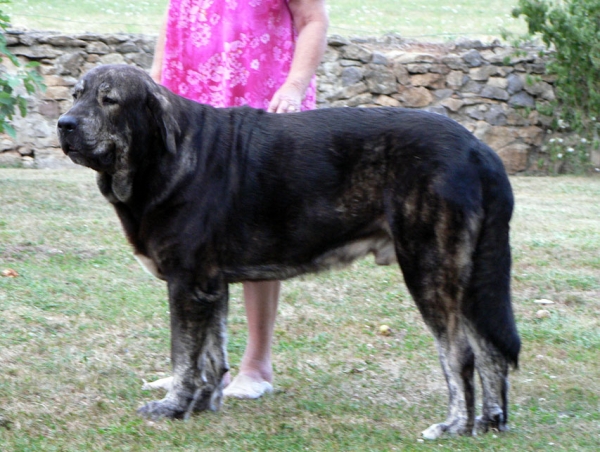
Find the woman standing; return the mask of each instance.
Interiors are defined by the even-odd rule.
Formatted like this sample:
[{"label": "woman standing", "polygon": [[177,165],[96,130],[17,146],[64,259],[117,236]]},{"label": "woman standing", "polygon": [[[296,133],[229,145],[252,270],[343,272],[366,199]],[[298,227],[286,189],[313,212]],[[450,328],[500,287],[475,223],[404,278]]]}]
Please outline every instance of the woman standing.
[{"label": "woman standing", "polygon": [[[325,50],[328,19],[324,0],[170,0],[164,25],[158,37],[151,74],[154,80],[181,96],[216,107],[228,107],[246,105],[278,113],[296,112],[315,108],[316,102],[315,73]],[[224,376],[225,396],[254,399],[272,391],[273,375],[271,349],[280,288],[280,281],[244,282],[243,288],[248,326],[248,342],[236,377],[232,381],[229,373]],[[171,377],[149,384],[151,388],[161,387],[169,389]]]}]

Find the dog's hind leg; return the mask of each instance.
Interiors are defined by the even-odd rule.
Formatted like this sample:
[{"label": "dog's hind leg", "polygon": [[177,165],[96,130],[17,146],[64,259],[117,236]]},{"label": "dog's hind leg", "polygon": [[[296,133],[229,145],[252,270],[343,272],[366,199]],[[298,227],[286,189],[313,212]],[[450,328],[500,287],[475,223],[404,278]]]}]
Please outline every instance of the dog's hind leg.
[{"label": "dog's hind leg", "polygon": [[397,255],[408,288],[427,325],[435,338],[441,364],[449,391],[449,406],[446,420],[430,427],[423,432],[424,438],[433,439],[445,434],[471,435],[475,424],[474,355],[467,333],[467,325],[461,309],[463,298],[468,285],[472,268],[472,254],[475,247],[481,214],[446,202],[434,193],[423,190],[404,203],[390,217]]},{"label": "dog's hind leg", "polygon": [[148,403],[137,411],[143,416],[154,419],[161,418],[186,419],[193,411],[216,410],[220,408],[222,401],[222,377],[228,369],[226,350],[226,323],[228,298],[227,285],[217,279],[199,282],[191,277],[187,280],[180,278],[168,282],[171,320],[171,350],[173,370],[172,386],[164,399]]},{"label": "dog's hind leg", "polygon": [[491,346],[478,338],[473,341],[475,341],[474,348],[476,356],[476,367],[481,379],[483,400],[482,415],[477,418],[476,423],[476,433],[484,433],[491,429],[502,431],[508,430],[508,371],[509,365],[508,361]]},{"label": "dog's hind leg", "polygon": [[476,355],[476,368],[481,378],[483,399],[482,416],[477,419],[477,431],[484,432],[491,428],[501,431],[507,430],[508,410],[508,370],[511,365],[517,368],[520,342],[515,323],[510,298],[510,278],[511,256],[509,242],[509,222],[512,210],[512,197],[507,181],[501,186],[502,179],[496,185],[488,183],[487,191],[484,195],[487,199],[488,207],[473,259],[473,271],[463,306],[463,311],[468,321],[469,327],[467,331],[471,345]]},{"label": "dog's hind leg", "polygon": [[[482,386],[482,415],[477,419],[476,432],[486,433],[490,428],[502,431],[508,430],[508,371],[511,360],[516,366],[516,355],[512,350],[512,358],[501,352],[498,346],[494,344],[494,336],[502,335],[505,344],[513,343],[511,347],[515,347],[519,342],[512,318],[507,284],[502,283],[502,270],[495,273],[494,281],[485,295],[487,306],[483,312],[481,300],[477,298],[477,293],[473,293],[473,289],[481,295],[482,283],[481,276],[482,266],[474,268],[472,285],[469,290],[465,301],[464,308],[466,315],[469,319],[468,337],[476,357],[475,362]],[[489,323],[498,322],[495,326],[490,325],[484,326],[482,322]],[[503,261],[497,260],[494,265],[500,266]],[[492,307],[493,302],[499,302],[499,306]],[[507,318],[506,306],[502,307],[505,303],[508,307],[508,322]],[[481,317],[490,317],[484,322]],[[495,332],[487,328],[495,328]]]}]

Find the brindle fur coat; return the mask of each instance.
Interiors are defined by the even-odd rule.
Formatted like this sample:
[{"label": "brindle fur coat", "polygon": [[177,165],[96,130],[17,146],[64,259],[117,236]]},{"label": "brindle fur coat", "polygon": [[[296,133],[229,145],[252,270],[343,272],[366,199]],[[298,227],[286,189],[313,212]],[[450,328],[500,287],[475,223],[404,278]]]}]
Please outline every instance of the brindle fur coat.
[{"label": "brindle fur coat", "polygon": [[[450,396],[447,419],[424,430],[425,438],[437,438],[445,432],[459,434],[507,428],[508,366],[517,366],[520,343],[511,309],[509,228],[514,196],[499,156],[460,125],[442,115],[397,108],[342,108],[278,115],[251,108],[217,109],[184,99],[155,84],[144,72],[129,66],[104,66],[91,70],[74,88],[74,105],[57,123],[62,149],[74,162],[97,170],[99,190],[114,207],[137,257],[168,286],[171,319],[173,386],[164,399],[147,404],[138,411],[149,418],[183,418],[195,411],[218,409],[222,401],[222,376],[228,369],[225,346],[229,283],[250,280],[283,279],[340,266],[371,253],[380,264],[397,260],[407,286],[435,340]],[[475,370],[479,373],[482,389],[482,416],[475,417]]]}]

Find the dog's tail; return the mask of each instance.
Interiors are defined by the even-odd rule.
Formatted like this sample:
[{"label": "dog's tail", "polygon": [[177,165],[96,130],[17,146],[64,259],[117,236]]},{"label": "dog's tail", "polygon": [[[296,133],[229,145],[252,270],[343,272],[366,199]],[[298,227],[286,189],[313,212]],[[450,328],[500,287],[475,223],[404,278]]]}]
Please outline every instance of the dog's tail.
[{"label": "dog's tail", "polygon": [[473,265],[471,279],[463,307],[464,314],[474,326],[477,333],[487,342],[493,345],[511,365],[518,368],[518,357],[520,349],[520,340],[516,327],[511,303],[510,286],[511,254],[509,242],[509,222],[512,215],[514,200],[509,181],[502,167],[495,170],[487,170],[482,179],[484,217],[473,257]]}]

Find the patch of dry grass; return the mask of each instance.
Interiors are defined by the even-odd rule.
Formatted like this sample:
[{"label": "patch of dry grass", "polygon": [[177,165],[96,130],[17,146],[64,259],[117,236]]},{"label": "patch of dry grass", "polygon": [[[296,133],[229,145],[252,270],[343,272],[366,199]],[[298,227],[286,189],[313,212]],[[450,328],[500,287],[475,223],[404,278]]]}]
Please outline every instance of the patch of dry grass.
[{"label": "patch of dry grass", "polygon": [[[477,450],[596,450],[600,449],[600,252],[600,178],[512,178],[518,204],[512,225],[514,258],[513,296],[523,347],[520,370],[511,376],[511,433],[448,439],[431,444],[418,442],[419,431],[444,417],[447,394],[432,340],[410,298],[396,267],[378,267],[366,259],[342,271],[304,277],[285,282],[276,332],[275,361],[277,376],[275,394],[255,402],[227,401],[220,413],[196,415],[188,422],[147,422],[137,417],[134,409],[157,395],[142,392],[140,382],[168,375],[168,316],[164,285],[148,276],[135,264],[113,212],[97,192],[91,171],[36,171],[0,169],[0,270],[11,267],[20,276],[0,279],[0,442],[2,450],[120,451],[235,450]],[[245,322],[239,286],[233,286],[230,321],[230,358],[235,369],[245,345]],[[390,325],[394,334],[381,337],[376,330],[383,323]],[[534,302],[544,297],[555,303],[544,307]],[[549,317],[537,318],[539,309],[549,310]]]}]

